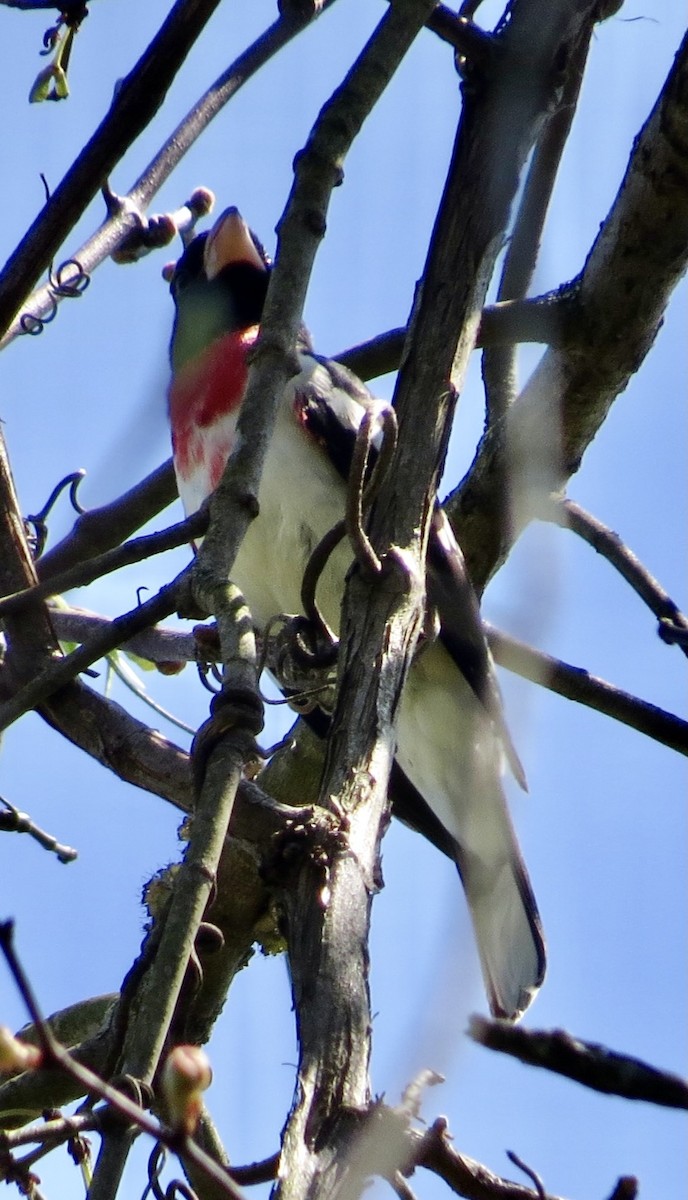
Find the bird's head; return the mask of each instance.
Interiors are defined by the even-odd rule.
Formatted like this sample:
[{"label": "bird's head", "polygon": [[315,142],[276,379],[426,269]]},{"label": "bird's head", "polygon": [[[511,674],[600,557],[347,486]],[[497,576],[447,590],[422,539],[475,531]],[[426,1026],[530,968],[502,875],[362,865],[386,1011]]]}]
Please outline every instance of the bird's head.
[{"label": "bird's head", "polygon": [[175,372],[203,351],[217,338],[231,332],[245,330],[260,323],[269,280],[270,261],[257,237],[251,231],[236,207],[230,207],[223,212],[209,232],[202,233],[192,240],[177,263],[171,276],[170,287],[176,310],[170,349],[172,367]]}]

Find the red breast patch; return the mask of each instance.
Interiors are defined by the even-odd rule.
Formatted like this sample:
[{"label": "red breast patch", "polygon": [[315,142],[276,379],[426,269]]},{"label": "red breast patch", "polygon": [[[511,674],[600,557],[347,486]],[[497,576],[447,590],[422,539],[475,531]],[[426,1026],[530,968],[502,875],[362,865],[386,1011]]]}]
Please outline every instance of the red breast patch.
[{"label": "red breast patch", "polygon": [[202,430],[208,430],[217,420],[238,410],[244,398],[248,371],[246,356],[258,336],[258,326],[240,332],[232,332],[217,339],[199,355],[185,365],[173,376],[168,393],[168,407],[177,469],[184,474],[189,466],[189,454],[197,433]]}]

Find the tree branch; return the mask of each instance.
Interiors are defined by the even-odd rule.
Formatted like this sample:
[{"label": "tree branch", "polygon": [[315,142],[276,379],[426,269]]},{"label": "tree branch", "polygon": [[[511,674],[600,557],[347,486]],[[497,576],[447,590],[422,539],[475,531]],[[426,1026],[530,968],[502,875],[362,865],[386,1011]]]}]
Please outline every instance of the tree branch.
[{"label": "tree branch", "polygon": [[[581,507],[569,499],[561,500],[552,497],[551,502],[543,506],[541,518],[573,531],[606,559],[615,568],[660,621],[669,621],[674,627],[688,633],[688,620],[668,594],[637,557],[615,532]],[[688,645],[679,644],[682,650],[688,657]]]},{"label": "tree branch", "polygon": [[[481,589],[502,563],[516,538],[550,493],[560,491],[579,464],[617,396],[623,391],[649,351],[660,326],[671,293],[688,266],[688,40],[686,36],[653,111],[634,144],[624,181],[576,284],[579,312],[576,340],[563,348],[548,350],[503,422],[484,435],[469,473],[448,503],[475,585]],[[502,489],[505,477],[510,482],[511,502],[507,520]],[[554,417],[554,397],[558,403],[558,422]]]},{"label": "tree branch", "polygon": [[562,1030],[536,1031],[514,1026],[502,1021],[472,1016],[468,1033],[478,1044],[509,1054],[530,1065],[542,1067],[572,1079],[594,1090],[635,1100],[642,1100],[666,1107],[688,1109],[688,1083],[676,1076],[653,1067],[641,1060],[612,1051],[602,1045],[577,1039]]},{"label": "tree branch", "polygon": [[77,564],[56,575],[49,575],[32,587],[0,598],[0,620],[3,616],[21,611],[37,600],[90,584],[96,580],[125,566],[148,560],[156,555],[189,543],[195,537],[203,534],[207,526],[207,511],[195,514],[161,531],[134,539],[104,553]]},{"label": "tree branch", "polygon": [[168,616],[176,609],[179,589],[188,572],[188,567],[175,580],[161,588],[155,596],[126,613],[113,619],[108,628],[102,630],[89,642],[49,665],[39,673],[31,677],[14,695],[0,706],[0,730],[5,728],[29,710],[40,705],[61,688],[72,681],[79,674],[137,632]]},{"label": "tree branch", "polygon": [[[89,1093],[105,1101],[114,1112],[137,1128],[177,1150],[183,1147],[184,1153],[212,1179],[223,1184],[230,1200],[243,1200],[242,1194],[227,1172],[216,1163],[198,1146],[194,1144],[191,1137],[166,1128],[148,1114],[142,1106],[135,1103],[119,1089],[113,1088],[76,1060],[57,1040],[41,1015],[26,976],[14,949],[12,935],[13,927],[11,921],[0,925],[0,945],[36,1028],[44,1062],[63,1071],[74,1079],[83,1093]],[[94,1187],[88,1191],[95,1196],[96,1179],[94,1175]]]},{"label": "tree branch", "polygon": [[166,508],[177,498],[177,488],[172,461],[170,458],[147,477],[124,494],[108,504],[85,512],[79,515],[68,535],[51,550],[42,555],[35,566],[40,580],[57,576],[75,565],[117,546]]},{"label": "tree branch", "polygon": [[682,754],[688,755],[688,722],[649,703],[627,693],[598,677],[589,674],[586,669],[568,664],[531,647],[485,623],[489,644],[497,662],[509,670],[567,698],[586,705],[644,734]]},{"label": "tree branch", "polygon": [[[31,287],[53,259],[65,238],[123,154],[155,115],[188,52],[218,5],[219,0],[177,0],[167,18],[132,72],[121,81],[108,113],[51,196],[0,274],[0,333],[5,333]],[[119,230],[131,227],[131,212],[121,212],[117,219]]]},{"label": "tree branch", "polygon": [[[235,60],[205,93],[170,136],[126,196],[114,198],[113,212],[92,237],[70,257],[88,275],[124,242],[146,232],[143,210],[210,122],[249,79],[313,19],[332,4],[334,0],[325,1],[307,17],[281,17]],[[99,156],[106,152],[112,125],[116,131],[123,117],[119,90],[109,114],[94,135],[52,199],[51,205],[63,187],[73,193],[73,173],[85,155],[90,155],[83,170],[94,171],[94,182],[82,205],[69,223],[62,219],[62,211],[48,207],[47,212],[57,229],[55,236],[57,243],[50,254],[42,259],[29,275],[29,286],[45,268],[83,210],[127,146],[128,142],[107,169],[98,173]],[[61,298],[47,285],[40,288],[26,300],[26,311],[39,320],[51,311]],[[142,71],[145,75],[147,56],[152,54],[174,12],[128,78],[132,83],[132,94],[136,98]],[[12,323],[6,334],[0,340],[0,350],[23,331],[20,314]],[[30,229],[17,252],[26,247],[26,255],[39,250],[39,245],[29,241],[32,235]],[[133,140],[149,122],[157,109],[157,104],[141,126],[130,131],[129,140]],[[2,313],[3,278],[0,274],[0,313]],[[185,5],[201,7],[199,0],[184,0]],[[171,83],[178,69],[178,64],[171,73],[167,87]],[[213,10],[220,0],[212,0]],[[16,304],[24,302],[24,292]],[[144,77],[144,87],[150,86]]]},{"label": "tree branch", "polygon": [[[502,667],[566,698],[582,704],[624,724],[682,754],[688,754],[688,722],[591,674],[588,670],[544,653],[485,622],[484,627],[495,660]],[[194,634],[156,627],[139,634],[122,644],[121,648],[158,664],[198,662],[199,646]],[[86,611],[69,609],[51,611],[51,620],[61,641],[88,641],[93,632],[109,627],[110,619]],[[170,752],[181,753],[176,747],[170,747]],[[113,702],[103,700],[105,706]]]},{"label": "tree branch", "polygon": [[[506,300],[483,308],[475,342],[476,348],[522,342],[546,343],[552,346],[566,345],[570,330],[575,324],[575,296],[565,287],[555,292],[529,299]],[[335,355],[335,359],[366,380],[397,370],[400,366],[404,344],[408,331],[406,326],[387,331],[367,341]]]},{"label": "tree branch", "polygon": [[543,1197],[531,1189],[498,1176],[480,1163],[459,1152],[452,1144],[444,1118],[439,1118],[423,1133],[412,1131],[410,1135],[413,1146],[413,1163],[428,1169],[444,1181],[454,1193],[469,1200],[561,1200],[549,1194]]},{"label": "tree branch", "polygon": [[[545,122],[533,152],[516,218],[506,251],[496,302],[522,301],[528,290],[536,267],[542,234],[563,151],[566,144],[576,109],[593,31],[592,23],[582,27],[567,64],[564,85],[557,105]],[[486,399],[486,427],[502,418],[517,394],[517,345],[512,343],[506,346],[488,347],[483,355],[482,368]]]},{"label": "tree branch", "polygon": [[[368,535],[379,559],[397,567],[378,588],[360,569],[350,574],[343,611],[338,697],[321,792],[323,808],[335,802],[346,818],[344,846],[327,846],[326,902],[320,899],[322,884],[311,861],[300,870],[295,887],[284,889],[293,988],[298,1017],[300,1049],[297,1093],[284,1137],[278,1194],[282,1200],[313,1195],[317,1183],[318,1196],[357,1190],[358,1143],[352,1152],[351,1113],[369,1103],[367,1069],[370,1023],[367,987],[367,937],[371,895],[377,884],[379,839],[386,817],[386,787],[394,749],[393,719],[419,630],[427,523],[448,437],[456,387],[460,385],[475,338],[483,304],[523,162],[553,94],[552,62],[565,58],[586,14],[571,15],[570,6],[533,5],[508,24],[495,73],[468,91],[407,343],[394,401],[400,432],[393,479],[382,481]],[[520,66],[526,46],[530,60],[527,75]],[[394,1169],[385,1154],[385,1174]]]}]

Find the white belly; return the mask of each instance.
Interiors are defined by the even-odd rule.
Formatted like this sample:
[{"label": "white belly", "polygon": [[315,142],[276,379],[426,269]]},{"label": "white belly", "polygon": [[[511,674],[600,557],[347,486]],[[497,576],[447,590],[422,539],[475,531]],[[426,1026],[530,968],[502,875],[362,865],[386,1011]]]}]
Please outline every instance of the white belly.
[{"label": "white belly", "polygon": [[[411,670],[399,711],[397,730],[399,764],[447,828],[464,847],[486,857],[502,856],[504,833],[500,785],[501,752],[490,721],[467,682],[442,645],[438,643],[425,649]],[[244,593],[256,624],[262,627],[277,613],[302,613],[300,590],[304,569],[316,544],[343,516],[344,484],[324,454],[317,454],[287,406],[282,407],[268,454],[259,494],[260,513],[249,529],[234,566],[233,578]],[[323,615],[334,630],[338,631],[345,576],[353,555],[346,537],[334,552],[319,582],[317,596]],[[484,793],[495,788],[499,788],[499,803],[495,806]]]},{"label": "white belly", "polygon": [[[300,589],[305,568],[315,547],[326,533],[342,518],[344,506],[344,484],[324,454],[319,453],[296,422],[287,406],[282,406],[266,460],[259,492],[259,516],[251,523],[236,560],[232,575],[247,599],[256,624],[263,627],[273,615],[282,612],[293,614],[302,612]],[[318,600],[326,620],[337,631],[345,573],[352,557],[348,540],[344,539],[331,556],[318,587]]]}]

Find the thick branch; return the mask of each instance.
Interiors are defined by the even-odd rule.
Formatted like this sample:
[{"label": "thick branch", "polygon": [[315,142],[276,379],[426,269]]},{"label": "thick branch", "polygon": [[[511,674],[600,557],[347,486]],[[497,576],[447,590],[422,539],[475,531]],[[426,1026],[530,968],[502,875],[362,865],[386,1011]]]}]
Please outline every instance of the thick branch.
[{"label": "thick branch", "polygon": [[[614,204],[595,241],[577,285],[579,318],[577,342],[547,352],[502,424],[493,428],[482,440],[470,472],[450,501],[451,514],[468,558],[472,579],[481,588],[503,562],[513,542],[549,494],[560,490],[580,465],[582,456],[608,414],[611,405],[640,366],[655,339],[670,295],[688,264],[688,35],[679,51],[656,106],[634,144],[626,174]],[[511,485],[511,507],[506,520],[502,490],[505,478]]]},{"label": "thick branch", "polygon": [[[317,874],[309,862],[299,875],[296,889],[285,889],[291,967],[301,1048],[296,1099],[285,1134],[279,1197],[323,1196],[346,1185],[349,1170],[354,1177],[357,1151],[350,1148],[351,1128],[344,1111],[367,1103],[367,1065],[370,1019],[367,991],[351,980],[367,979],[366,947],[371,894],[378,877],[378,844],[386,816],[385,795],[394,749],[393,719],[418,634],[427,526],[448,437],[456,387],[460,386],[475,339],[486,292],[524,160],[558,84],[552,79],[552,62],[565,56],[585,16],[571,17],[570,5],[533,5],[520,21],[515,16],[508,28],[494,75],[469,89],[413,318],[395,398],[401,436],[392,473],[381,482],[369,529],[371,545],[388,570],[372,582],[363,570],[354,570],[347,587],[339,661],[340,684],[321,795],[323,807],[333,795],[346,819],[346,854],[331,846],[326,905],[318,903]],[[523,72],[523,56],[528,53],[529,71]]]},{"label": "thick branch", "polygon": [[[566,345],[569,328],[575,318],[575,305],[567,290],[529,299],[509,300],[486,306],[482,311],[475,343],[476,348],[524,342],[545,343],[549,345]],[[399,369],[408,329],[402,327],[387,331],[363,343],[345,350],[334,357],[365,380]]]}]

